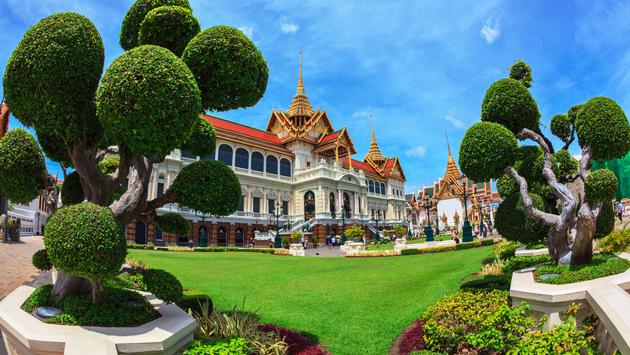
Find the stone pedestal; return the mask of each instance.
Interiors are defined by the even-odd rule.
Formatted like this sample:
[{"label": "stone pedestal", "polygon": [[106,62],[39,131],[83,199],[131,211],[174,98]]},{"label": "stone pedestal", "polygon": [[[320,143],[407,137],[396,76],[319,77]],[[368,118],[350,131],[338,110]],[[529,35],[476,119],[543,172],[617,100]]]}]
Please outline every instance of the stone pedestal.
[{"label": "stone pedestal", "polygon": [[395,239],[395,246],[402,245],[406,245],[407,241],[407,239],[403,237],[404,238],[399,238]]},{"label": "stone pedestal", "polygon": [[292,256],[305,256],[305,253],[303,245],[299,243],[294,243],[296,244],[290,244],[289,247],[289,251]]},{"label": "stone pedestal", "polygon": [[340,247],[340,250],[346,253],[346,256],[350,256],[354,254],[355,252],[360,251],[365,251],[365,243],[359,242],[353,242],[349,241]]}]

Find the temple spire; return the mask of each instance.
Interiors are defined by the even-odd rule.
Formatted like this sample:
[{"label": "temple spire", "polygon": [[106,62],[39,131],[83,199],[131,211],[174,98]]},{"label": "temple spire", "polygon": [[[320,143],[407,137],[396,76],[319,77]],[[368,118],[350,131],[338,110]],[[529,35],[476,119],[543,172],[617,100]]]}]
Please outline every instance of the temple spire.
[{"label": "temple spire", "polygon": [[366,158],[370,158],[374,163],[379,163],[384,161],[385,160],[381,152],[376,140],[374,130],[373,128],[371,137],[369,150],[366,156]]},{"label": "temple spire", "polygon": [[314,112],[306,94],[304,88],[303,80],[302,75],[302,52],[300,49],[299,60],[299,68],[298,83],[296,93],[289,108],[288,113],[289,117],[302,117],[307,118],[311,116]]}]

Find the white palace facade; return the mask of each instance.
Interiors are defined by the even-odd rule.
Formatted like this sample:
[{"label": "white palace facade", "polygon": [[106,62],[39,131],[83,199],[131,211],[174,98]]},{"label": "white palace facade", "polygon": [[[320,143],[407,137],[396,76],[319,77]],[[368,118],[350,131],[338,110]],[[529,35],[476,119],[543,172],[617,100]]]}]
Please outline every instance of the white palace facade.
[{"label": "white palace facade", "polygon": [[[248,245],[255,234],[276,229],[276,219],[272,216],[278,205],[283,214],[279,219],[282,232],[305,231],[322,239],[330,233],[340,233],[342,224],[363,226],[369,236],[378,227],[404,223],[406,215],[404,191],[405,175],[397,157],[382,156],[373,131],[369,150],[363,160],[354,160],[355,148],[347,128],[335,129],[325,110],[313,109],[305,92],[302,77],[302,68],[300,63],[297,91],[288,110],[272,110],[265,129],[261,130],[213,116],[201,116],[214,126],[217,138],[217,147],[214,153],[206,157],[192,156],[185,151],[175,150],[161,163],[154,166],[148,196],[150,200],[168,189],[182,167],[199,159],[219,160],[234,169],[241,185],[242,199],[238,210],[230,216],[219,217],[201,214],[176,204],[170,204],[158,210],[158,215],[172,210],[180,213],[193,225],[189,236],[176,236],[161,232],[152,224],[140,219],[126,227],[127,238],[138,243],[172,244],[192,242],[198,244],[200,232],[208,236],[209,245],[242,246]],[[343,222],[341,213],[343,204],[346,208]]]}]

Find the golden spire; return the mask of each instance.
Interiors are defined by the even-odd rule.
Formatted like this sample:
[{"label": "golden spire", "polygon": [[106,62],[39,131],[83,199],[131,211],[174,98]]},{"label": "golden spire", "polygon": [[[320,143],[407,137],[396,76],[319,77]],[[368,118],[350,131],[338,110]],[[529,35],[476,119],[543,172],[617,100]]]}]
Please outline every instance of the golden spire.
[{"label": "golden spire", "polygon": [[462,175],[461,174],[454,160],[450,149],[450,145],[448,141],[448,136],[446,132],[446,137],[448,153],[447,167],[443,181],[446,184],[450,184],[452,183],[459,187],[460,184],[460,179]]},{"label": "golden spire", "polygon": [[370,147],[368,153],[366,154],[366,158],[370,158],[374,163],[380,163],[384,161],[385,160],[379,148],[375,138],[374,129],[372,129],[372,133],[370,143]]},{"label": "golden spire", "polygon": [[308,117],[312,116],[314,112],[306,94],[304,88],[302,76],[302,52],[300,49],[299,64],[299,72],[297,90],[295,95],[289,108],[288,113],[289,117]]}]

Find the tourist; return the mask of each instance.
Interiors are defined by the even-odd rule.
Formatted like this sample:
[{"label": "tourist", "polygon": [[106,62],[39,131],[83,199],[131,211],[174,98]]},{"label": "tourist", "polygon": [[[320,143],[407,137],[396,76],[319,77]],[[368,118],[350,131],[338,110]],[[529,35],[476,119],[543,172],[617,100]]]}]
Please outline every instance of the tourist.
[{"label": "tourist", "polygon": [[335,245],[333,246],[339,246],[340,244],[340,237],[338,233],[335,237]]},{"label": "tourist", "polygon": [[617,206],[617,215],[619,220],[622,221],[623,221],[623,213],[624,209],[623,205],[620,200]]},{"label": "tourist", "polygon": [[331,249],[332,245],[332,234],[329,234],[326,238],[326,244],[329,249]]},{"label": "tourist", "polygon": [[300,238],[301,243],[304,249],[306,249],[306,245],[304,236],[303,234]]}]

